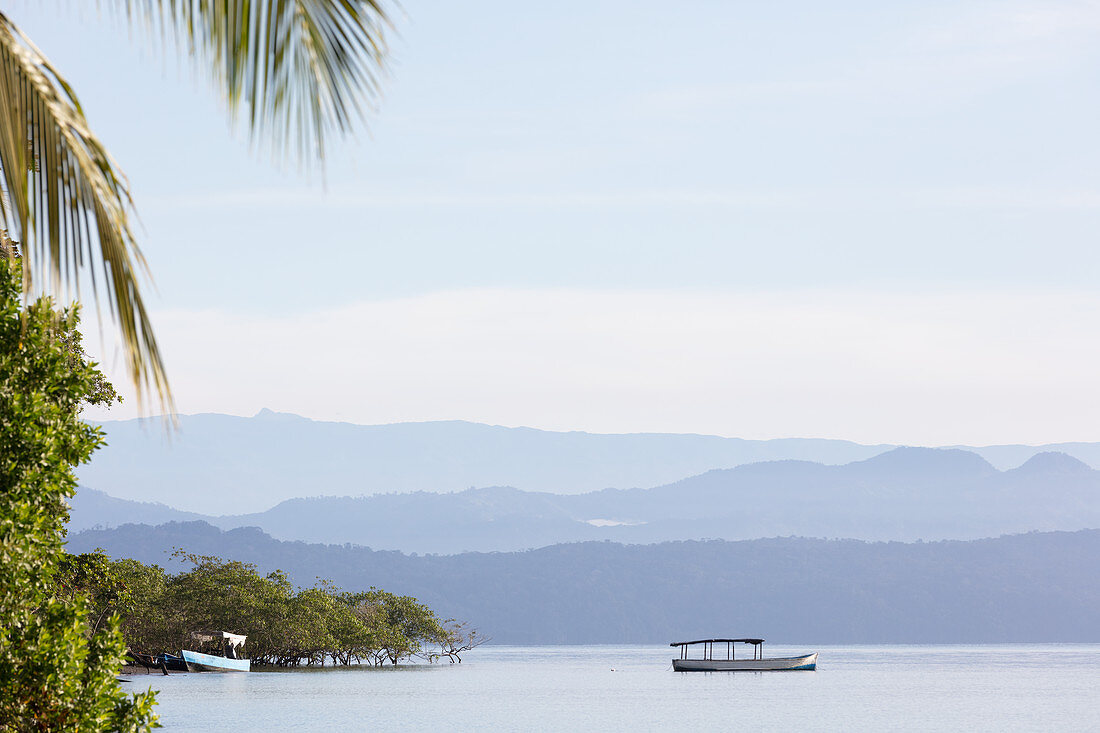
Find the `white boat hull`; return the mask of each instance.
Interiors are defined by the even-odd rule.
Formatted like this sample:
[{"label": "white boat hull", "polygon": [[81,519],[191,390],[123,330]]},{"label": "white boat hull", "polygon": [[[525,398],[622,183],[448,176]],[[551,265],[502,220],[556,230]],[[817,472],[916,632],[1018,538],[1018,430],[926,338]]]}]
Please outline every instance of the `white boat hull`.
[{"label": "white boat hull", "polygon": [[716,660],[708,659],[673,659],[673,671],[760,671],[815,670],[818,653],[813,653],[808,655],[787,658]]},{"label": "white boat hull", "polygon": [[182,650],[182,656],[189,671],[194,672],[250,672],[250,659],[234,659],[187,650]]}]

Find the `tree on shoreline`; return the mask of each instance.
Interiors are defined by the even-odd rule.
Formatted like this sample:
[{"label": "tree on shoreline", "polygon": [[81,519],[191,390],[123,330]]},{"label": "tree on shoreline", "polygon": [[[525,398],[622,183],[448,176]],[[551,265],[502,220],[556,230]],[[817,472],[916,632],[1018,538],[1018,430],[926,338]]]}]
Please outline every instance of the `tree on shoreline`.
[{"label": "tree on shoreline", "polygon": [[462,663],[461,654],[488,643],[491,639],[470,626],[467,622],[461,622],[451,619],[442,623],[442,633],[437,640],[440,648],[440,652],[428,654],[429,661],[433,662],[445,657],[452,663]]},{"label": "tree on shoreline", "polygon": [[[217,630],[248,635],[247,654],[255,666],[297,667],[399,664],[414,657],[434,661],[442,657],[461,662],[459,654],[487,641],[466,624],[440,618],[429,608],[410,596],[401,596],[375,588],[359,593],[346,593],[324,579],[312,587],[294,590],[282,571],[261,575],[252,564],[177,551],[173,556],[192,564],[190,570],[171,575],[158,566],[146,566],[132,559],[112,560],[99,551],[68,557],[64,565],[71,570],[58,576],[56,593],[63,594],[76,585],[93,601],[93,611],[99,614],[117,613],[128,649],[155,656],[165,652],[175,654],[188,646],[192,630]],[[83,571],[87,568],[96,568],[94,575]]]},{"label": "tree on shoreline", "polygon": [[[101,375],[86,359],[80,344],[77,307],[58,310],[44,297],[23,308],[21,297],[22,275],[18,259],[0,259],[0,730],[145,730],[155,723],[152,692],[125,696],[115,678],[126,649],[114,614],[97,613],[84,591],[72,584],[57,593],[57,578],[62,572],[64,523],[69,515],[65,499],[72,498],[77,484],[71,468],[87,460],[102,441],[102,431],[78,419],[83,404],[109,404],[115,396]],[[81,568],[69,566],[68,576],[90,584],[94,563]],[[106,598],[115,592],[110,578],[101,583]]]},{"label": "tree on shoreline", "polygon": [[[144,730],[155,723],[152,694],[125,697],[114,678],[125,648],[114,617],[103,610],[123,597],[86,594],[94,567],[62,566],[65,502],[76,488],[72,470],[103,442],[101,431],[79,421],[80,405],[110,402],[115,393],[81,350],[77,306],[56,311],[51,299],[31,299],[47,291],[66,303],[89,280],[97,307],[102,297],[118,327],[130,377],[141,406],[148,393],[155,393],[166,413],[174,411],[165,368],[141,292],[148,270],[131,227],[134,205],[125,175],[92,131],[76,95],[61,73],[4,12],[0,12],[0,365],[0,730]],[[276,155],[323,161],[326,137],[347,132],[375,96],[386,53],[384,31],[389,24],[379,0],[115,0],[109,3],[137,29],[153,31],[187,52],[223,92],[231,117],[241,116],[253,137],[269,139]],[[55,596],[50,586],[58,574],[73,583]],[[155,587],[156,573],[143,575]]]}]

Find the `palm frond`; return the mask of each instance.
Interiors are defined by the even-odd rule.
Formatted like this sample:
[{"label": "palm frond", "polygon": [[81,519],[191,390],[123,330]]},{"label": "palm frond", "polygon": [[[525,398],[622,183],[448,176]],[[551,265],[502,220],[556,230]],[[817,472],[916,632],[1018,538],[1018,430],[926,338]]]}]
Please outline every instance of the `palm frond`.
[{"label": "palm frond", "polygon": [[[155,392],[165,412],[174,412],[164,366],[141,295],[140,280],[149,274],[128,222],[134,210],[126,179],[87,123],[75,93],[40,51],[0,12],[0,243],[0,256],[9,256],[18,247],[23,253],[25,290],[29,293],[48,284],[56,292],[89,279],[98,305],[101,291],[119,328],[129,371],[141,405],[148,393]],[[174,37],[210,74],[224,93],[232,116],[246,112],[248,127],[255,138],[269,138],[278,154],[287,154],[293,146],[299,160],[324,159],[325,139],[332,133],[346,134],[377,98],[386,58],[385,31],[391,26],[379,0],[111,0],[134,23]]]},{"label": "palm frond", "polygon": [[202,70],[207,70],[226,97],[232,117],[245,113],[248,127],[254,137],[270,140],[277,155],[294,152],[299,161],[323,160],[326,138],[333,133],[346,134],[376,102],[380,91],[379,82],[386,69],[387,47],[385,33],[391,26],[381,0],[116,0],[132,23],[173,37],[184,44]]},{"label": "palm frond", "polygon": [[[0,177],[4,188],[0,211],[3,239],[17,241],[22,252],[25,290],[29,293],[47,287],[60,296],[62,283],[79,294],[81,276],[89,277],[97,299],[101,288],[119,328],[129,370],[140,403],[148,391],[156,392],[165,411],[173,412],[164,366],[141,295],[139,279],[148,275],[146,265],[128,223],[133,204],[124,175],[90,129],[74,92],[40,51],[0,12]],[[14,248],[6,245],[0,252],[10,257]]]}]

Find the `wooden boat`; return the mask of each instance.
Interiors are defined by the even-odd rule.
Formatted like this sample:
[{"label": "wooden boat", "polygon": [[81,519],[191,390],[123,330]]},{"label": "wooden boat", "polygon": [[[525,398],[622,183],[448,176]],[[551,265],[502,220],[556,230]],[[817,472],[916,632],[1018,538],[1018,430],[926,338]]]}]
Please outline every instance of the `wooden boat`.
[{"label": "wooden boat", "polygon": [[163,653],[159,655],[150,655],[132,651],[127,651],[127,658],[136,666],[140,666],[147,669],[162,671],[166,673],[170,671],[179,671],[184,672],[188,671],[184,659],[170,654]]},{"label": "wooden boat", "polygon": [[181,655],[189,672],[196,672],[212,671],[217,672],[250,672],[250,660],[243,657],[246,636],[222,632],[192,632],[191,637],[192,646],[196,646],[199,650],[182,650]]},{"label": "wooden boat", "polygon": [[[815,670],[818,653],[813,653],[797,657],[763,658],[763,639],[742,639],[709,639],[670,643],[671,647],[680,647],[680,657],[673,660],[673,671],[758,671]],[[736,658],[735,645],[739,643],[751,645],[753,650],[753,657]],[[716,643],[726,645],[727,654],[725,659],[715,656],[713,647]],[[703,644],[702,657],[691,658],[689,651],[691,646]]]},{"label": "wooden boat", "polygon": [[171,654],[163,653],[158,657],[158,659],[168,671],[188,671],[185,660],[180,656],[176,656]]}]

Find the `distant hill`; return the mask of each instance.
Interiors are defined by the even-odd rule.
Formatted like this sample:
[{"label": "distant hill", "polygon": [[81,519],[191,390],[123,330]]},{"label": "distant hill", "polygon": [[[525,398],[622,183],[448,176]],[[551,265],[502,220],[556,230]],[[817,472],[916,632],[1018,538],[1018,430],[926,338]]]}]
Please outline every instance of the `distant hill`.
[{"label": "distant hill", "polygon": [[76,496],[69,501],[70,515],[69,530],[75,532],[87,529],[117,527],[127,523],[156,525],[174,521],[186,521],[210,519],[206,516],[177,510],[160,503],[130,501],[112,497],[106,493],[82,486],[78,488]]},{"label": "distant hill", "polygon": [[[1041,453],[1016,469],[1000,472],[975,454],[959,450],[900,448],[840,467],[802,461],[765,462],[712,471],[652,489],[605,490],[579,495],[560,495],[497,487],[442,494],[423,492],[356,497],[293,498],[261,513],[201,518],[223,528],[258,526],[280,539],[330,543],[350,542],[380,549],[442,553],[519,550],[566,542],[607,539],[635,543],[705,538],[735,540],[775,536],[848,537],[870,540],[970,539],[1037,530],[1072,530],[1100,527],[1100,473],[1064,454]],[[128,504],[82,488],[73,504],[72,531],[131,522],[152,523],[200,518],[160,506]]]},{"label": "distant hill", "polygon": [[[798,460],[834,465],[867,459],[897,446],[863,445],[841,440],[787,439],[761,441],[688,434],[633,434],[611,435],[502,427],[455,421],[364,426],[320,421],[264,410],[250,418],[206,413],[180,417],[180,432],[169,436],[159,423],[135,420],[104,422],[108,445],[77,471],[81,483],[122,499],[161,503],[183,510],[215,515],[264,511],[287,499],[324,495],[353,496],[412,491],[451,492],[473,487],[510,486],[530,491],[572,495],[607,488],[653,487],[712,470],[765,461]],[[962,447],[980,455],[1000,470],[1017,467],[1041,451],[1061,451],[1094,466],[1100,466],[1100,443],[1075,443],[1039,447],[1019,446]]]},{"label": "distant hill", "polygon": [[983,540],[904,544],[788,538],[732,542],[680,542],[632,546],[608,542],[566,543],[528,552],[423,556],[374,551],[359,547],[280,542],[253,528],[224,532],[201,521],[156,526],[129,525],[112,530],[82,532],[69,537],[70,552],[103,547],[108,553],[166,565],[173,547],[256,563],[262,570],[284,569],[297,583],[310,585],[316,576],[329,578],[350,591],[374,586],[419,597],[443,614],[469,620],[499,643],[654,643],[726,635],[758,635],[777,643],[1100,642],[1100,531],[1036,533]]},{"label": "distant hill", "polygon": [[295,497],[419,491],[446,492],[477,486],[516,486],[527,490],[569,494],[611,487],[653,486],[712,469],[765,460],[794,458],[829,463],[845,463],[874,455],[890,446],[864,446],[840,440],[789,440],[755,441],[699,435],[649,434],[608,435],[502,427],[455,421],[368,426],[320,421],[265,410],[250,418],[213,414],[181,416],[179,433],[169,436],[157,422],[133,420],[103,423],[109,444],[77,471],[80,483],[124,499],[161,502],[183,510],[212,514],[256,512]]}]

